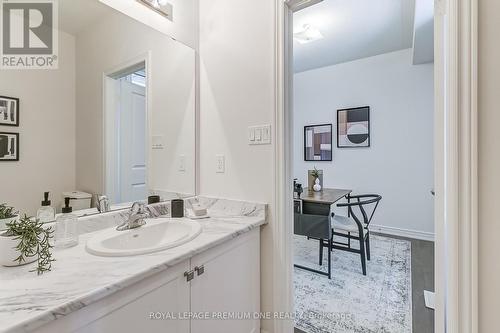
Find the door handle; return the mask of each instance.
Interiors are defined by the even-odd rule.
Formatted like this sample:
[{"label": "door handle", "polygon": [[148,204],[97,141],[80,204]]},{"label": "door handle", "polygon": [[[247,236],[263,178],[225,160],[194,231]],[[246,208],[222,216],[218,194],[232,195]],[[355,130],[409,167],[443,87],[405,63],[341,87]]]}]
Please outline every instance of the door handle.
[{"label": "door handle", "polygon": [[198,277],[199,276],[205,273],[204,265],[202,265],[200,266],[195,267],[194,271],[195,270],[196,272]]},{"label": "door handle", "polygon": [[430,193],[431,193],[434,197],[436,193],[434,189],[431,189]]}]

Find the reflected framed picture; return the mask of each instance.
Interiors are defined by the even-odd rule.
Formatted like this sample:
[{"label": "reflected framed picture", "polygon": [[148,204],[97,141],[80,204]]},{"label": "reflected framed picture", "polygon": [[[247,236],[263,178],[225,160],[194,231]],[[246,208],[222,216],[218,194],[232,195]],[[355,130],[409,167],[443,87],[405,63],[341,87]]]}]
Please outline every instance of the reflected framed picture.
[{"label": "reflected framed picture", "polygon": [[332,161],[332,124],[322,124],[320,125],[312,125],[304,127],[304,161]]},{"label": "reflected framed picture", "polygon": [[19,99],[11,97],[0,96],[0,126],[19,126]]},{"label": "reflected framed picture", "polygon": [[19,134],[17,133],[4,132],[0,132],[0,162],[5,161],[19,161]]},{"label": "reflected framed picture", "polygon": [[337,111],[337,148],[353,148],[370,147],[370,109],[369,105],[364,107],[361,107],[345,109],[341,109]]}]

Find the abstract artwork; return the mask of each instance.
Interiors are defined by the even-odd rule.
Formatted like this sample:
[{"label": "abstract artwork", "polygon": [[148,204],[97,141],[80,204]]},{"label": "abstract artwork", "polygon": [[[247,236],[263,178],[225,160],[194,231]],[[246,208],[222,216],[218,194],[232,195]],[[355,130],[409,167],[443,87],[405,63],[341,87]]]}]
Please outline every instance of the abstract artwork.
[{"label": "abstract artwork", "polygon": [[0,161],[19,161],[19,133],[0,132]]},{"label": "abstract artwork", "polygon": [[15,98],[0,96],[0,126],[19,126],[19,99]]},{"label": "abstract artwork", "polygon": [[332,124],[325,124],[321,125],[304,126],[304,161],[332,161]]},{"label": "abstract artwork", "polygon": [[338,148],[370,147],[370,106],[355,108],[337,110],[337,134],[338,138],[337,143]]}]

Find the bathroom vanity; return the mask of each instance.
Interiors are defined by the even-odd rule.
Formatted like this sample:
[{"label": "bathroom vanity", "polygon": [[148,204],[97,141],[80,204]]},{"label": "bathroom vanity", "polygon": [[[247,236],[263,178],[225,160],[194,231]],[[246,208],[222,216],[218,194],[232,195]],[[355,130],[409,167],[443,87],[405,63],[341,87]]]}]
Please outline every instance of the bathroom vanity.
[{"label": "bathroom vanity", "polygon": [[[88,240],[108,231],[98,230],[81,234],[78,247],[54,251],[55,260],[52,271],[40,276],[30,271],[34,264],[13,268],[0,268],[0,332],[158,332],[187,333],[260,332],[260,226],[265,224],[265,205],[214,199],[200,198],[209,209],[210,218],[195,221],[185,218],[181,221],[201,224],[202,231],[196,238],[182,245],[162,251],[135,256],[108,257],[92,255],[85,248]],[[81,230],[115,224],[123,211],[80,218]],[[163,218],[163,224],[175,219]]]}]

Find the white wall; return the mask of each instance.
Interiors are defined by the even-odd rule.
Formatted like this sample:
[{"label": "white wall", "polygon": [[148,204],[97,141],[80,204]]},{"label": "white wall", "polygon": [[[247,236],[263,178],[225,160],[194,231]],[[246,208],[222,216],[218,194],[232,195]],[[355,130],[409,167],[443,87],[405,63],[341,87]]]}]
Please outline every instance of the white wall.
[{"label": "white wall", "polygon": [[[263,202],[271,204],[271,210],[268,215],[272,217],[272,210],[274,187],[273,146],[249,146],[247,140],[247,127],[253,125],[272,124],[274,116],[274,39],[275,5],[273,1],[263,0],[246,1],[242,0],[200,0],[200,163],[200,194],[219,197]],[[273,238],[271,224],[263,228],[262,237],[261,258],[262,310],[272,312],[272,250]],[[222,174],[215,174],[216,154],[224,154],[226,158],[226,172]],[[263,328],[272,333],[271,323],[265,322]]]},{"label": "white wall", "polygon": [[[316,167],[324,170],[324,186],[332,188],[344,188],[353,189],[355,193],[379,193],[383,198],[374,217],[373,224],[394,228],[417,231],[423,235],[431,237],[434,232],[433,213],[433,198],[429,192],[433,187],[433,64],[413,66],[411,48],[382,55],[300,73],[294,75],[294,175],[307,187],[307,171]],[[371,148],[337,148],[336,127],[336,110],[356,106],[370,106]],[[303,137],[304,125],[331,123],[333,127],[333,162],[304,162],[303,151]]]},{"label": "white wall", "polygon": [[[104,193],[103,162],[103,74],[112,71],[149,51],[151,52],[151,82],[152,90],[148,92],[151,98],[151,121],[150,135],[163,136],[165,148],[161,150],[150,150],[151,156],[150,165],[148,165],[149,187],[165,191],[194,194],[195,190],[195,51],[159,32],[118,12],[116,12],[78,34],[76,41],[77,67],[77,96],[76,129],[77,161],[76,184],[78,189],[94,193]],[[179,155],[186,155],[186,171],[179,171]]]},{"label": "white wall", "polygon": [[0,162],[0,202],[15,206],[22,214],[35,215],[42,199],[44,191],[51,191],[52,202],[53,206],[60,206],[62,201],[62,192],[74,189],[75,183],[75,82],[75,42],[74,37],[60,31],[59,36],[59,70],[0,70],[0,95],[20,98],[20,127],[12,127],[0,126],[0,131],[20,132],[20,162]]},{"label": "white wall", "polygon": [[479,307],[478,316],[480,333],[498,333],[498,309],[500,309],[500,283],[500,261],[498,257],[498,238],[500,234],[500,225],[498,211],[500,200],[499,196],[500,180],[500,157],[498,124],[500,124],[499,100],[500,74],[500,46],[498,42],[498,32],[500,28],[500,2],[496,0],[481,0],[479,4],[479,62],[479,128],[478,132],[479,138],[479,239],[478,243],[479,249]]}]

